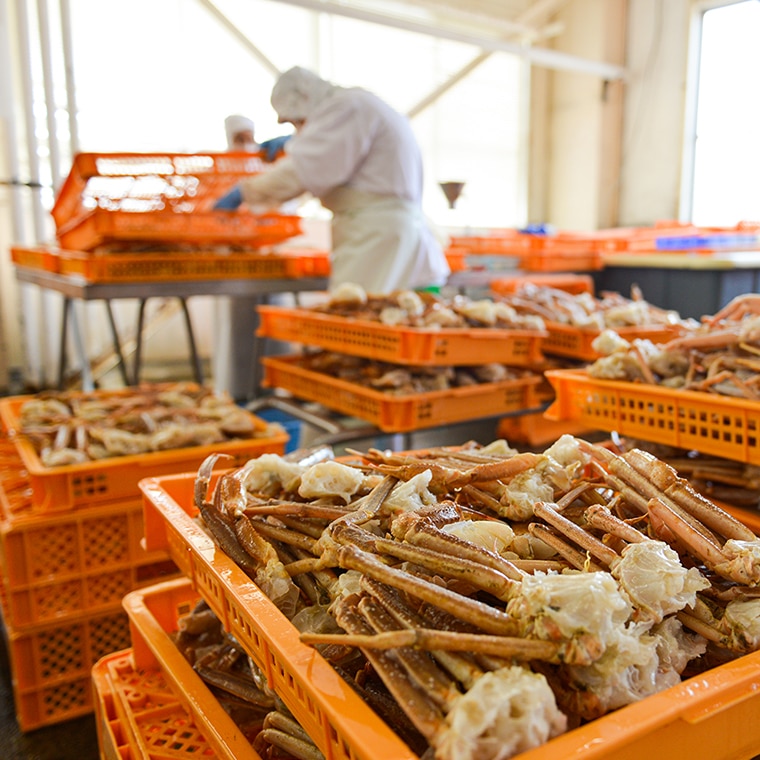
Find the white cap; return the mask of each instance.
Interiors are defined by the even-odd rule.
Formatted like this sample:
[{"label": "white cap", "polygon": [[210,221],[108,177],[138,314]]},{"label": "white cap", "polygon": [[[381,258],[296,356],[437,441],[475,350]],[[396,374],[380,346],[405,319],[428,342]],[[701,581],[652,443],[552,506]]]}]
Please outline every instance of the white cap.
[{"label": "white cap", "polygon": [[270,100],[272,106],[277,113],[279,123],[306,120],[316,105],[335,89],[334,85],[324,80],[312,71],[297,66],[292,68],[281,75],[273,88]]},{"label": "white cap", "polygon": [[226,118],[224,122],[228,145],[228,149],[234,147],[234,136],[240,132],[250,130],[253,135],[254,129],[254,123],[250,118],[240,115],[231,115]]}]

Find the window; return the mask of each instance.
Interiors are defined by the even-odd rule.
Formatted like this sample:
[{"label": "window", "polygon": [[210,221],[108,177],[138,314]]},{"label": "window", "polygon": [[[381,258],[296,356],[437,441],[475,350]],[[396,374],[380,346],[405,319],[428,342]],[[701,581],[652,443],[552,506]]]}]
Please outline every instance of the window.
[{"label": "window", "polygon": [[705,11],[702,15],[695,125],[692,148],[693,176],[691,192],[686,193],[689,206],[683,216],[699,226],[733,226],[743,220],[760,221],[760,102],[757,97],[757,74],[760,68],[760,1],[746,0]]}]

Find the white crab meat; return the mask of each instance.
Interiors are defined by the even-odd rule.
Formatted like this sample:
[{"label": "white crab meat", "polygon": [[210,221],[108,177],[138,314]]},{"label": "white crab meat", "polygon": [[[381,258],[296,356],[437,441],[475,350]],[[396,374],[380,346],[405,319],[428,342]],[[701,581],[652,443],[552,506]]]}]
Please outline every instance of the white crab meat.
[{"label": "white crab meat", "polygon": [[681,674],[689,660],[703,653],[707,643],[700,637],[691,637],[684,633],[679,622],[672,617],[667,625],[662,625],[650,632],[645,632],[635,627],[618,629],[601,658],[587,666],[570,666],[568,670],[576,684],[593,693],[599,700],[603,709],[607,712],[641,700],[681,682]]},{"label": "white crab meat", "polygon": [[493,301],[485,299],[464,303],[458,307],[458,312],[467,318],[485,325],[492,326],[496,323],[497,317],[497,312]]},{"label": "white crab meat", "polygon": [[[659,660],[659,670],[661,674],[674,674],[678,676],[678,680],[673,679],[676,684],[680,681],[680,677],[689,662],[705,653],[707,646],[707,641],[702,636],[686,630],[676,616],[670,616],[655,626],[648,632],[657,638],[657,652]],[[670,686],[673,675],[664,675],[665,687]]]},{"label": "white crab meat", "polygon": [[576,635],[591,634],[604,646],[613,641],[630,617],[632,606],[610,573],[602,572],[585,572],[549,573],[537,572],[523,577],[520,594],[508,602],[507,612],[526,622],[528,633],[538,638],[556,640],[558,635],[569,640]]},{"label": "white crab meat", "polygon": [[659,660],[657,653],[657,638],[647,634],[636,635],[619,629],[600,659],[587,666],[572,666],[568,668],[576,685],[593,693],[600,702],[605,712],[633,703],[660,690],[657,679]]},{"label": "white crab meat", "polygon": [[477,450],[479,454],[491,456],[497,456],[505,458],[509,458],[518,454],[518,450],[510,446],[505,439],[497,439]]},{"label": "white crab meat", "polygon": [[732,600],[726,607],[723,619],[724,625],[730,630],[732,637],[740,646],[750,651],[754,651],[760,648],[760,599],[749,599],[745,600]]},{"label": "white crab meat", "polygon": [[746,585],[755,586],[760,585],[760,539],[749,541],[730,539],[723,545],[723,553],[726,557],[725,561],[716,564],[715,571],[726,577],[741,579]]},{"label": "white crab meat", "polygon": [[276,495],[279,491],[292,492],[297,488],[302,474],[307,469],[298,464],[289,462],[276,454],[264,454],[246,463],[241,474],[241,479],[245,487],[249,492],[267,495]]},{"label": "white crab meat", "polygon": [[592,341],[591,345],[592,349],[602,356],[605,357],[614,353],[627,351],[630,347],[630,343],[619,335],[617,332],[611,329],[605,329]]},{"label": "white crab meat", "polygon": [[676,552],[664,542],[652,540],[628,545],[623,549],[621,559],[614,564],[611,571],[613,576],[617,578],[637,609],[642,611],[645,617],[655,622],[660,622],[664,617],[696,603],[696,592],[708,588],[711,583],[695,568],[685,568]]},{"label": "white crab meat", "polygon": [[356,283],[345,282],[340,284],[330,292],[328,305],[363,305],[367,303],[367,294],[364,288],[360,285]]},{"label": "white crab meat", "polygon": [[414,317],[418,317],[422,315],[425,309],[425,306],[419,294],[414,291],[406,290],[399,292],[395,298],[400,308],[404,310],[408,314]]},{"label": "white crab meat", "polygon": [[518,521],[529,520],[533,515],[533,506],[536,501],[553,501],[556,488],[566,490],[571,487],[571,478],[575,471],[587,461],[587,457],[581,453],[576,439],[569,435],[564,435],[553,446],[546,450],[534,467],[518,474],[505,486],[499,498],[502,505],[499,511],[501,516]]},{"label": "white crab meat", "polygon": [[533,506],[536,501],[554,501],[554,487],[546,481],[537,467],[520,473],[514,477],[504,489],[500,498],[499,514],[508,519],[520,522],[530,520],[533,516]]},{"label": "white crab meat", "polygon": [[554,695],[544,676],[518,666],[512,666],[483,674],[468,691],[456,700],[446,719],[446,725],[435,742],[435,760],[505,760],[528,750],[542,745],[567,730],[567,718],[557,707]]},{"label": "white crab meat", "polygon": [[437,498],[429,491],[428,486],[432,478],[432,471],[424,470],[406,481],[397,483],[383,503],[383,509],[392,514],[408,512],[437,504]]},{"label": "white crab meat", "polygon": [[316,464],[310,467],[302,473],[298,494],[304,498],[338,497],[348,505],[352,496],[360,490],[364,481],[364,474],[359,470],[336,461],[329,461]]},{"label": "white crab meat", "polygon": [[460,539],[501,555],[509,550],[515,536],[514,530],[506,523],[494,520],[464,520],[443,525],[441,530]]},{"label": "white crab meat", "polygon": [[383,324],[391,326],[404,325],[408,323],[408,312],[402,308],[395,306],[389,306],[382,309],[379,315],[379,321]]}]

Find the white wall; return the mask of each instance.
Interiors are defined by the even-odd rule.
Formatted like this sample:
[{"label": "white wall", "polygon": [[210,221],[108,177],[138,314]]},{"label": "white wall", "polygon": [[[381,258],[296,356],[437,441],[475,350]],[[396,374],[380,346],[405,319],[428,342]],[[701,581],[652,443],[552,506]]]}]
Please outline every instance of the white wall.
[{"label": "white wall", "polygon": [[626,85],[620,205],[620,226],[649,225],[657,220],[678,219],[688,48],[692,2],[685,0],[629,0],[627,43],[630,78]]}]

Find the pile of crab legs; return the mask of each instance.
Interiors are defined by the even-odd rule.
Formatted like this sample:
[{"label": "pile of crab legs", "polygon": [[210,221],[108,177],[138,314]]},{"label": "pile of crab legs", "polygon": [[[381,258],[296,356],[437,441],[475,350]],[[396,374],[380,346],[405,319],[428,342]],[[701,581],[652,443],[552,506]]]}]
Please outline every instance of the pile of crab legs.
[{"label": "pile of crab legs", "polygon": [[748,527],[695,491],[673,468],[638,448],[623,454],[565,435],[543,453],[518,452],[502,441],[399,455],[372,449],[350,462],[324,461],[304,467],[267,454],[221,476],[209,499],[208,486],[216,455],[203,462],[196,480],[196,500],[202,522],[222,548],[249,575],[301,632],[302,641],[316,647],[347,679],[378,678],[407,718],[388,720],[418,754],[439,759],[510,758],[567,730],[680,682],[685,677],[760,648],[760,540]]}]

